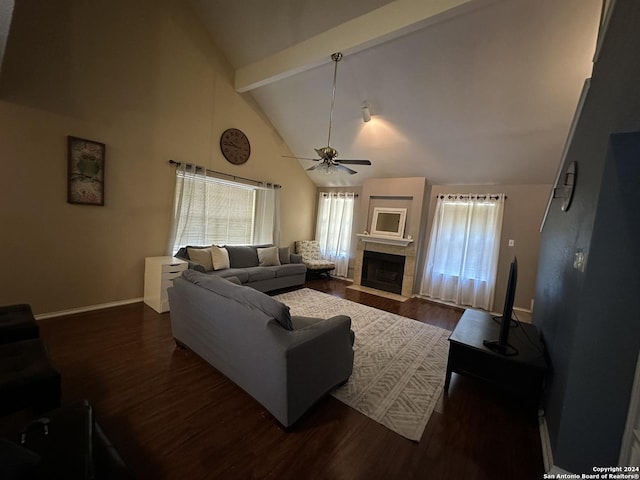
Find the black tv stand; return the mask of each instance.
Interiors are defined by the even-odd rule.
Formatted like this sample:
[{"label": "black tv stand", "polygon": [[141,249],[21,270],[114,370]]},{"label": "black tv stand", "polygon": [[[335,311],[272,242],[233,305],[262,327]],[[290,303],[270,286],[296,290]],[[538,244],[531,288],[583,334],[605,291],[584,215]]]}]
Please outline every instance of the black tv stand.
[{"label": "black tv stand", "polygon": [[474,377],[493,384],[503,390],[522,397],[537,410],[539,399],[541,393],[546,365],[544,347],[537,327],[531,324],[521,323],[520,328],[512,329],[509,333],[509,344],[517,350],[517,355],[508,355],[492,350],[493,342],[486,342],[486,339],[498,338],[500,325],[494,321],[489,313],[482,311],[467,309],[462,316],[449,338],[449,353],[445,383],[445,391],[448,391],[452,373]]}]

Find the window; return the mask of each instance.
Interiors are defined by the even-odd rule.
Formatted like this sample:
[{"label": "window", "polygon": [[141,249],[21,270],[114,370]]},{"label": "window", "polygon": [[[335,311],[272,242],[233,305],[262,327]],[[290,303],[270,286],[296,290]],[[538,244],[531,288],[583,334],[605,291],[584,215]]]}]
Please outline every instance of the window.
[{"label": "window", "polygon": [[504,201],[504,195],[448,195],[438,197],[429,244],[421,291],[422,294],[433,298],[490,310],[493,303]]},{"label": "window", "polygon": [[334,262],[336,266],[333,274],[337,276],[346,277],[348,273],[348,266],[350,255],[350,246],[355,198],[355,193],[329,193],[321,192],[319,198],[316,231],[316,238],[320,246],[321,253],[324,259]]},{"label": "window", "polygon": [[245,245],[255,243],[270,243],[274,241],[274,222],[276,197],[273,188],[267,188],[219,179],[193,170],[189,171],[181,168],[177,170],[172,235],[170,246],[173,255],[180,247],[191,245]]}]

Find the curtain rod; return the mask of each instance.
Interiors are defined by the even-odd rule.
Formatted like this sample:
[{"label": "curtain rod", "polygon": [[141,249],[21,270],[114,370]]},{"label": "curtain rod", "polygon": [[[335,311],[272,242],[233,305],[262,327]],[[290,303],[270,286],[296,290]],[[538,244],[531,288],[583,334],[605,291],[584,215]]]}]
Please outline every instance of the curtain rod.
[{"label": "curtain rod", "polygon": [[[326,195],[334,193],[339,195],[342,194],[348,194],[352,192],[331,192],[323,191],[319,194]],[[357,193],[353,193],[354,198],[358,198],[359,196],[359,194]]]},{"label": "curtain rod", "polygon": [[[490,199],[497,199],[499,198],[497,194],[437,194],[435,198],[439,198],[443,199],[446,198],[451,199],[457,197],[467,198],[470,197],[475,197],[485,199],[488,197]],[[503,195],[505,200],[508,198],[507,195]]]},{"label": "curtain rod", "polygon": [[[259,185],[262,184],[272,185],[274,188],[279,189],[283,187],[279,184],[269,182],[265,182],[252,179],[222,172],[211,170],[201,166],[195,165],[196,170],[197,169],[205,170],[208,173],[212,173],[217,175],[221,175],[233,178],[234,180],[239,179],[255,183]],[[179,166],[183,163],[174,160],[169,160],[168,163],[172,165]],[[188,163],[184,166],[189,167],[195,166],[192,164]]]}]

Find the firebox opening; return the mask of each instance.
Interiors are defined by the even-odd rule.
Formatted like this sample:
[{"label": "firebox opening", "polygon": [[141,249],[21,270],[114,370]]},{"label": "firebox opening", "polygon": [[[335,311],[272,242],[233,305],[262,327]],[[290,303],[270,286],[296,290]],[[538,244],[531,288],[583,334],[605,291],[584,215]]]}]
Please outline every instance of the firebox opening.
[{"label": "firebox opening", "polygon": [[401,255],[395,255],[365,250],[363,253],[363,260],[361,285],[370,287],[394,293],[401,294],[404,269],[405,257]]}]

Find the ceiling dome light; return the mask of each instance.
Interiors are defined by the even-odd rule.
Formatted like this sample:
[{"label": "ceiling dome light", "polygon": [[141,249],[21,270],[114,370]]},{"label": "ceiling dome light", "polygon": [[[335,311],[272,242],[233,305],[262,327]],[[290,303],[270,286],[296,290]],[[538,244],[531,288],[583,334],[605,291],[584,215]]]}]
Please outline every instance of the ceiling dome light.
[{"label": "ceiling dome light", "polygon": [[365,123],[369,122],[371,119],[371,115],[369,107],[370,106],[366,103],[365,102],[361,108],[361,110],[362,116]]}]

